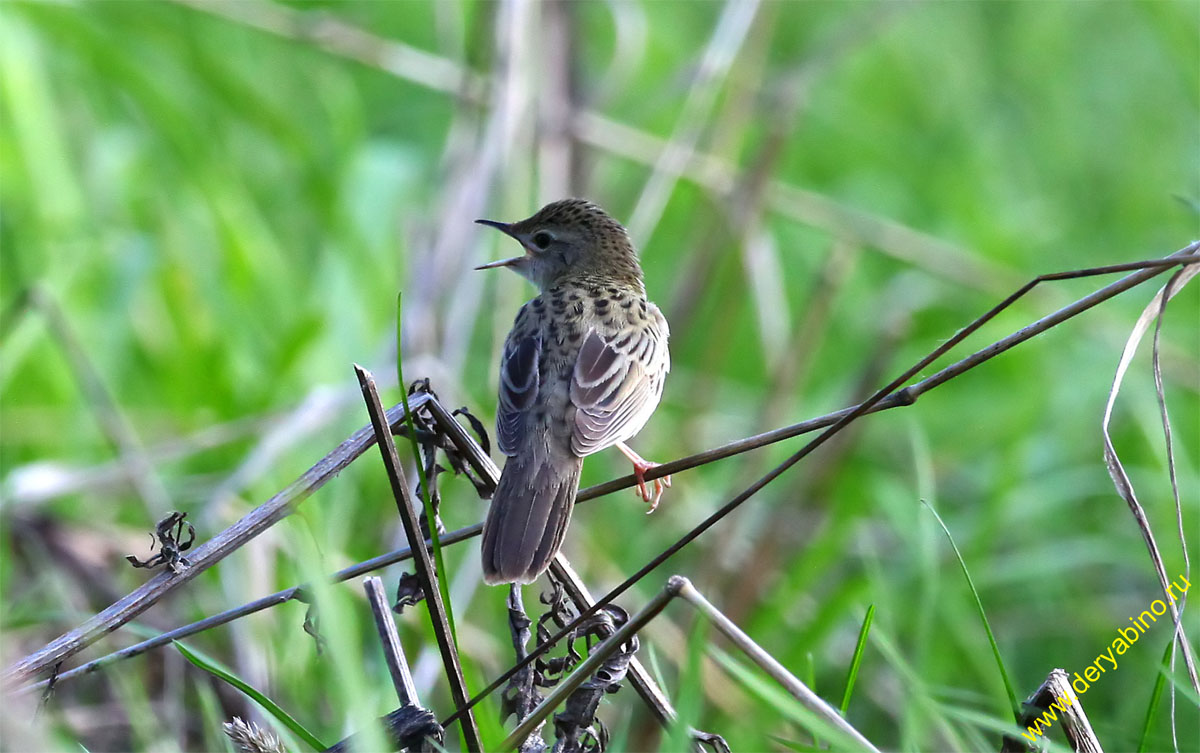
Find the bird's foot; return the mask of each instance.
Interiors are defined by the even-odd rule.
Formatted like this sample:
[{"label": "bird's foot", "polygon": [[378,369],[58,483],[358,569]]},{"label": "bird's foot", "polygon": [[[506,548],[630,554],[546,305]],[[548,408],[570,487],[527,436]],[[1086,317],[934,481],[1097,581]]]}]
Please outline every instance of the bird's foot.
[{"label": "bird's foot", "polygon": [[653,462],[633,462],[634,474],[638,481],[636,492],[650,507],[645,514],[652,514],[656,509],[666,488],[671,488],[671,479],[669,475],[651,480],[654,486],[654,493],[651,497],[644,476],[645,472],[661,464]]},{"label": "bird's foot", "polygon": [[634,492],[650,505],[647,514],[653,513],[656,509],[666,488],[671,488],[671,477],[667,475],[652,480],[654,487],[654,495],[650,493],[644,473],[662,464],[646,460],[623,443],[617,443],[617,448],[633,463],[633,472],[638,484]]}]

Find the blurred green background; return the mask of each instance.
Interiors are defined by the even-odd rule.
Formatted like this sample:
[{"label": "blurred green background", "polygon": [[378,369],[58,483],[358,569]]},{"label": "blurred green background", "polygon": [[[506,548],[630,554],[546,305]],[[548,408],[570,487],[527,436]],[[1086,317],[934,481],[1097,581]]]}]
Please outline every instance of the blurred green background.
[{"label": "blurred green background", "polygon": [[[497,349],[530,286],[508,272],[469,269],[515,250],[474,218],[519,219],[562,195],[587,195],[625,222],[642,251],[648,289],[671,322],[673,369],[661,407],[633,446],[662,461],[843,407],[883,384],[1035,274],[1163,256],[1200,237],[1200,5],[1193,3],[730,3],[190,2],[3,3],[0,7],[0,399],[3,661],[6,666],[146,580],[122,555],[147,556],[147,531],[170,509],[186,510],[205,540],[269,497],[366,421],[350,364],[373,368],[395,402],[395,294],[404,291],[405,377],[429,377],[446,404],[494,416]],[[1125,337],[1162,278],[1111,301],[923,397],[915,406],[869,417],[792,470],[618,601],[633,612],[674,572],[683,573],[783,663],[836,705],[866,607],[878,607],[848,719],[881,748],[906,750],[997,749],[1008,700],[951,548],[920,499],[939,509],[971,569],[1019,697],[1034,691],[1053,667],[1082,670],[1158,592],[1145,544],[1104,468],[1099,420]],[[279,525],[126,627],[67,665],[389,550],[404,540],[373,450]],[[358,583],[332,587],[320,602],[326,654],[301,629],[305,605],[291,603],[193,638],[331,742],[396,705]],[[219,721],[247,703],[163,650],[66,684],[31,728],[32,697],[4,705],[7,748],[220,750]],[[596,594],[613,586],[804,441],[800,439],[681,474],[653,517],[626,492],[579,507],[564,550]],[[813,743],[784,700],[763,696],[712,658],[730,645],[698,636],[695,614],[676,604],[647,631],[641,654],[693,726],[724,735],[736,750],[785,750]],[[1196,546],[1200,460],[1200,296],[1192,285],[1167,310],[1162,355],[1187,543]],[[1148,354],[1138,354],[1114,416],[1114,433],[1174,577],[1184,571]],[[481,586],[475,540],[446,551],[460,642],[475,690],[512,663],[502,590]],[[1170,628],[1160,623],[1083,697],[1084,706],[1106,750],[1136,748]],[[1093,290],[1108,278],[1051,283],[968,340],[962,356]],[[444,717],[451,708],[422,607],[400,618],[422,699]],[[673,749],[628,688],[601,707],[616,750]],[[480,521],[486,508],[464,480],[445,478],[443,516],[450,529]],[[1180,670],[1179,740],[1195,751],[1197,705]],[[588,460],[584,485],[628,472],[616,452]],[[1166,706],[1153,718],[1148,750],[1172,746]],[[496,700],[479,707],[486,740],[500,740]]]}]

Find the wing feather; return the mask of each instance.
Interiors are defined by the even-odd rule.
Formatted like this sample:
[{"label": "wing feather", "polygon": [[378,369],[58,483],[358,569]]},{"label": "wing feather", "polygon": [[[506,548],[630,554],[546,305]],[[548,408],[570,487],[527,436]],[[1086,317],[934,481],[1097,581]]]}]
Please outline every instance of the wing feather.
[{"label": "wing feather", "polygon": [[576,455],[585,456],[628,439],[642,428],[659,402],[665,378],[670,366],[666,342],[668,335],[666,322],[655,306],[651,306],[647,322],[606,338],[594,329],[589,330],[583,340],[575,366],[570,391],[571,402],[576,406],[572,436],[572,450]]},{"label": "wing feather", "polygon": [[520,327],[515,327],[506,342],[501,361],[499,400],[497,419],[497,436],[499,449],[509,457],[516,453],[523,437],[525,423],[525,411],[535,403],[540,386],[539,365],[543,343],[540,335],[520,333]]}]

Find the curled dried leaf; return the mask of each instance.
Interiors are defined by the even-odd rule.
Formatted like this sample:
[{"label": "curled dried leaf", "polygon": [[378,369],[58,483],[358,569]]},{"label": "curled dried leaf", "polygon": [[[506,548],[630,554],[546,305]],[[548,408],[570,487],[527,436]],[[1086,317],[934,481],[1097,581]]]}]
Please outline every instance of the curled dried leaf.
[{"label": "curled dried leaf", "polygon": [[[151,549],[152,553],[156,542],[160,551],[143,561],[131,555],[126,555],[125,559],[136,568],[154,568],[165,565],[173,572],[179,574],[191,564],[182,553],[190,548],[194,544],[196,537],[194,526],[186,521],[187,512],[173,511],[156,524],[155,533],[151,535],[152,540]],[[185,540],[183,532],[186,526],[187,537]]]},{"label": "curled dried leaf", "polygon": [[425,596],[420,580],[414,573],[406,572],[400,576],[397,587],[396,596],[392,608],[397,614],[402,614],[404,609],[410,606],[414,606],[424,600]]}]

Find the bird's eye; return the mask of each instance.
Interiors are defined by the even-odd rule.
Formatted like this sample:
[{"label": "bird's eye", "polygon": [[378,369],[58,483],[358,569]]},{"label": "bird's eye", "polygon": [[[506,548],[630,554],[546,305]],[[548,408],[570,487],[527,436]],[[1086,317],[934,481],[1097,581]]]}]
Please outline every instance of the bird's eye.
[{"label": "bird's eye", "polygon": [[551,243],[553,239],[550,233],[543,231],[539,231],[533,235],[532,242],[540,249],[546,249]]}]

